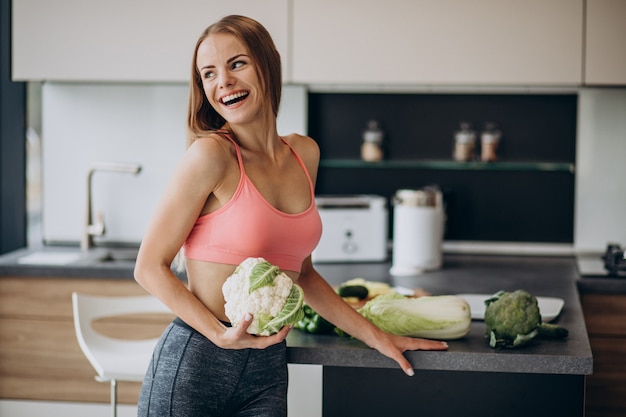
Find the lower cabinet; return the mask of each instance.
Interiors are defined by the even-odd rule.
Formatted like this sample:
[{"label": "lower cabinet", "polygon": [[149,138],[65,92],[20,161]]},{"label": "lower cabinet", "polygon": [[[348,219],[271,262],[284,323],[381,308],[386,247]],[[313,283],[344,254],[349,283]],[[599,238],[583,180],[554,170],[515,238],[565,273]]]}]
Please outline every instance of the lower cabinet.
[{"label": "lower cabinet", "polygon": [[626,301],[626,294],[581,294],[581,300],[594,359],[594,367],[593,374],[587,377],[586,412],[586,417],[622,417],[626,415],[626,353]]},{"label": "lower cabinet", "polygon": [[[68,407],[67,402],[94,403],[108,403],[110,399],[110,384],[95,381],[95,371],[81,351],[74,331],[71,295],[73,291],[96,295],[127,296],[148,294],[132,279],[56,278],[10,277],[0,277],[0,400],[20,400],[24,410],[30,410],[27,405],[54,401],[61,407]],[[322,417],[322,365],[305,365],[289,364],[290,383],[288,395],[289,415],[301,417]],[[100,320],[93,324],[99,332],[111,336],[132,339],[158,337],[173,318],[173,314],[157,315],[134,315]],[[137,405],[141,383],[118,382],[118,403],[123,404]],[[64,415],[72,415],[69,409]],[[3,409],[0,404],[0,415]]]},{"label": "lower cabinet", "polygon": [[[73,291],[96,295],[141,295],[147,293],[135,281],[126,279],[115,280],[63,278],[0,277],[0,399],[9,399],[53,401],[110,402],[110,388],[108,384],[95,381],[95,372],[81,351],[74,332],[71,295]],[[96,323],[101,333],[123,338],[146,338],[159,336],[173,317],[169,315],[152,315],[105,319]],[[136,404],[141,383],[119,382],[118,387],[118,399],[119,403]]]}]

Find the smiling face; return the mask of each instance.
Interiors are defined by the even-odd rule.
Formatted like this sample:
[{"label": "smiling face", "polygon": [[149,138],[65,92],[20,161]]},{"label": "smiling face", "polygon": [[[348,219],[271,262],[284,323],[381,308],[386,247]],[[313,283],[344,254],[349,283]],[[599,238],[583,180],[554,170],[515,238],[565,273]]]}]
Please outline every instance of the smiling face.
[{"label": "smiling face", "polygon": [[253,122],[261,113],[264,95],[257,73],[256,67],[247,49],[237,37],[226,33],[217,33],[209,36],[200,43],[196,56],[197,68],[205,96],[212,107],[226,120],[232,124],[239,124]]},{"label": "smiling face", "polygon": [[[282,77],[280,56],[268,31],[258,22],[248,17],[237,15],[230,15],[204,29],[197,42],[193,54],[188,111],[188,145],[208,132],[223,128],[227,120],[232,123],[240,123],[251,120],[254,115],[254,107],[258,105],[257,114],[266,117],[266,123],[277,116],[281,97]],[[220,79],[227,79],[220,88]],[[228,91],[225,95],[219,91]]]}]

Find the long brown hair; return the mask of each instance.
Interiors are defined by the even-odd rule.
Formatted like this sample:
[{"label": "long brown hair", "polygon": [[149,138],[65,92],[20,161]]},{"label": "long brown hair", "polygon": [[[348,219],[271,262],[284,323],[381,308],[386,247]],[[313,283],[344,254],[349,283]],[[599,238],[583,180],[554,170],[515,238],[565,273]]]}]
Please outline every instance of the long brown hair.
[{"label": "long brown hair", "polygon": [[188,114],[188,137],[187,144],[189,145],[196,139],[203,136],[208,132],[221,129],[226,122],[210,104],[205,95],[200,74],[197,68],[197,54],[199,46],[206,38],[215,33],[224,33],[233,35],[239,39],[247,49],[254,64],[257,75],[261,83],[262,92],[275,117],[277,116],[281,97],[282,79],[281,63],[280,56],[268,31],[257,21],[248,17],[237,15],[229,15],[211,25],[202,32],[195,46],[192,62]]}]

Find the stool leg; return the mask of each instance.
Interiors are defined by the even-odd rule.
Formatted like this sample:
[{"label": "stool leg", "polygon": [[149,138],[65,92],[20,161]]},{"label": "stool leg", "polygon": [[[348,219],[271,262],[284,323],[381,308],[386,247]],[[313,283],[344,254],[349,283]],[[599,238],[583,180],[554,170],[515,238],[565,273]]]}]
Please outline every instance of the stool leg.
[{"label": "stool leg", "polygon": [[112,417],[117,417],[117,382],[115,379],[111,379],[111,399],[112,413]]}]

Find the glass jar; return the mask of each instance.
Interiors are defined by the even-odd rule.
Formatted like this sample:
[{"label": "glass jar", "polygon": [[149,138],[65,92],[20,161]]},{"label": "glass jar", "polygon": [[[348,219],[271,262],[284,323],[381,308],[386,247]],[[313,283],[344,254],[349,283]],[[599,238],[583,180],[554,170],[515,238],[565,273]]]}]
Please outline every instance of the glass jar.
[{"label": "glass jar", "polygon": [[481,133],[481,160],[485,162],[496,161],[498,160],[497,151],[500,142],[501,136],[501,132],[497,128],[495,122],[486,122],[483,130]]},{"label": "glass jar", "polygon": [[382,148],[382,145],[384,134],[379,125],[379,122],[375,120],[369,120],[367,126],[367,127],[363,132],[363,142],[361,146],[361,158],[365,161],[378,161],[382,160],[384,156]]},{"label": "glass jar", "polygon": [[460,128],[454,134],[454,143],[453,158],[457,161],[470,161],[475,158],[476,140],[476,132],[471,128],[471,124],[468,122],[460,122]]}]

